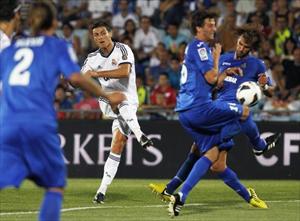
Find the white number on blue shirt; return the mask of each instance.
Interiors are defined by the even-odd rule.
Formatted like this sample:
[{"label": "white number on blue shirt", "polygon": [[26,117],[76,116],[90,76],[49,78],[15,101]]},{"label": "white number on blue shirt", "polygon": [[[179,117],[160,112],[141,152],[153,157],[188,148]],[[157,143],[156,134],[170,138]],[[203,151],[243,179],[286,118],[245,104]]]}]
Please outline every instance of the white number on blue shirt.
[{"label": "white number on blue shirt", "polygon": [[180,84],[184,84],[187,80],[188,74],[187,69],[184,63],[182,65],[181,73]]},{"label": "white number on blue shirt", "polygon": [[9,78],[9,85],[20,86],[26,86],[29,84],[30,78],[30,73],[28,70],[33,60],[34,55],[32,50],[28,48],[22,48],[17,51],[16,52],[14,56],[14,60],[18,62],[14,68],[13,69]]}]

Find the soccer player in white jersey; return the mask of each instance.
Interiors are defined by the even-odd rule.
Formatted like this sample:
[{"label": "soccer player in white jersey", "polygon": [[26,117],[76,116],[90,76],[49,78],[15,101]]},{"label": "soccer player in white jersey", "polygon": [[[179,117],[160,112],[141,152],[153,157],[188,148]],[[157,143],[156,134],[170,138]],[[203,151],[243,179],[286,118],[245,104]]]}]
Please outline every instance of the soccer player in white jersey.
[{"label": "soccer player in white jersey", "polygon": [[[11,44],[11,38],[17,26],[19,25],[20,21],[20,16],[19,11],[22,5],[18,5],[17,0],[1,0],[0,3],[0,52]],[[2,87],[2,83],[0,80],[0,94],[1,96]]]},{"label": "soccer player in white jersey", "polygon": [[117,110],[113,110],[106,100],[102,98],[99,98],[100,107],[103,113],[108,117],[113,119],[112,130],[113,135],[110,154],[104,166],[104,171],[102,181],[93,200],[94,203],[103,203],[107,188],[111,183],[117,172],[122,152],[125,146],[128,137],[132,130],[142,147],[146,148],[153,145],[152,141],[144,135],[140,128],[137,118],[136,113],[138,106],[138,101],[136,85],[135,66],[134,56],[132,50],[126,45],[122,43],[112,41],[112,29],[106,22],[97,22],[92,26],[93,37],[95,42],[99,48],[96,52],[90,53],[85,61],[81,71],[84,74],[94,78],[97,78],[105,92],[120,90],[126,95],[127,99],[118,106]]}]

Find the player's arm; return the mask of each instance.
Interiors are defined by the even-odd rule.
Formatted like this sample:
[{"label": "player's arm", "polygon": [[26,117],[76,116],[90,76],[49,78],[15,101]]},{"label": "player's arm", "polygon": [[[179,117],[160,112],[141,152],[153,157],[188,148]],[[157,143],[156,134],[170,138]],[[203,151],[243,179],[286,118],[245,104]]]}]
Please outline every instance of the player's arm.
[{"label": "player's arm", "polygon": [[206,80],[209,84],[214,85],[216,84],[218,78],[219,64],[219,60],[221,52],[221,46],[218,42],[213,49],[212,55],[213,59],[213,68],[206,72],[204,76]]},{"label": "player's arm", "polygon": [[274,86],[272,86],[268,85],[268,78],[265,73],[261,73],[263,74],[259,74],[258,83],[261,88],[264,95],[268,97],[272,97],[274,94],[274,88],[275,90]]},{"label": "player's arm", "polygon": [[117,105],[126,99],[126,97],[123,93],[119,92],[115,92],[107,93],[102,90],[101,87],[92,80],[87,76],[85,76],[79,73],[73,73],[70,77],[69,79],[73,85],[77,86],[89,92],[98,97],[103,97],[109,100],[111,105]]},{"label": "player's arm", "polygon": [[111,78],[125,78],[129,77],[130,72],[131,68],[131,64],[129,63],[123,63],[119,65],[117,69],[112,70],[96,71],[92,71],[92,70],[85,72],[85,76],[86,75],[90,77],[94,77]]},{"label": "player's arm", "polygon": [[219,89],[223,86],[223,83],[226,77],[229,76],[234,75],[238,75],[243,76],[243,72],[241,68],[239,67],[231,67],[226,69],[218,75],[217,83],[216,84],[216,88]]}]

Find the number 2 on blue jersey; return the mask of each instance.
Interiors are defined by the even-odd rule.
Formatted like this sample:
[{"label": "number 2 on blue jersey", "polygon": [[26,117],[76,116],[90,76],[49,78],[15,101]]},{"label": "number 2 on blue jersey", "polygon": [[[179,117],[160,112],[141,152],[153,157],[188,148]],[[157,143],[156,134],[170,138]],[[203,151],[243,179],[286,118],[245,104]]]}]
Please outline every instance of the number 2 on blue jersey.
[{"label": "number 2 on blue jersey", "polygon": [[9,82],[8,80],[9,85],[14,86],[26,86],[29,84],[30,80],[30,74],[31,74],[28,70],[32,63],[34,56],[34,55],[33,51],[29,48],[22,48],[18,50],[17,50],[14,56],[14,60],[18,62],[14,68],[13,69],[9,77]]}]

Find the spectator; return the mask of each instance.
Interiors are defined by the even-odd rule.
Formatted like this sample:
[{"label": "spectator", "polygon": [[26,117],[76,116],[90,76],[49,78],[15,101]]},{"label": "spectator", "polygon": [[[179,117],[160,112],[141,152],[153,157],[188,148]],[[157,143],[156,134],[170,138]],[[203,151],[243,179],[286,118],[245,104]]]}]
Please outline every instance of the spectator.
[{"label": "spectator", "polygon": [[83,91],[83,98],[80,102],[73,105],[74,110],[78,111],[73,114],[73,118],[78,119],[100,119],[101,117],[101,113],[97,110],[99,110],[99,105],[97,99],[92,96],[89,92],[85,91]]},{"label": "spectator", "polygon": [[274,27],[272,31],[271,37],[273,40],[275,48],[275,54],[281,56],[283,53],[283,45],[286,40],[287,39],[291,37],[291,32],[287,26],[286,17],[285,17],[281,15],[276,17],[276,22]]},{"label": "spectator", "polygon": [[77,57],[77,58],[81,58],[85,55],[83,55],[83,50],[82,50],[80,38],[76,35],[74,33],[74,26],[69,23],[64,23],[62,27],[62,35],[61,37],[70,43],[73,47],[76,53]]},{"label": "spectator", "polygon": [[142,110],[143,106],[143,105],[147,104],[147,99],[148,101],[147,97],[148,95],[147,90],[143,83],[143,79],[139,76],[137,76],[136,79],[137,91],[139,103],[139,110]]},{"label": "spectator", "polygon": [[269,25],[269,16],[267,12],[267,5],[266,1],[262,0],[255,0],[255,11],[250,13],[249,14],[247,19],[247,23],[250,23],[253,16],[259,16],[262,22],[261,24],[265,27],[268,27]]},{"label": "spectator", "polygon": [[179,24],[181,24],[182,19],[185,14],[184,7],[184,0],[165,0],[160,2],[159,8],[155,11],[152,17],[154,27],[165,29],[166,25],[172,22]]},{"label": "spectator", "polygon": [[132,19],[137,25],[138,23],[136,15],[130,12],[129,13],[128,4],[128,0],[120,0],[118,3],[119,12],[115,15],[113,16],[112,21],[112,26],[117,29],[119,34],[123,34],[124,32],[124,27],[125,23],[128,19]]},{"label": "spectator", "polygon": [[175,89],[171,87],[169,83],[168,74],[166,73],[162,73],[159,75],[159,79],[158,83],[155,88],[152,92],[150,97],[151,103],[152,105],[156,105],[162,108],[164,108],[171,109],[175,107],[176,101],[176,93]]},{"label": "spectator", "polygon": [[284,43],[284,51],[282,55],[281,56],[281,60],[294,60],[294,56],[293,54],[294,50],[296,47],[296,43],[293,38],[288,38]]},{"label": "spectator", "polygon": [[159,8],[160,1],[158,0],[137,0],[136,5],[136,12],[139,17],[145,16],[150,17],[153,15],[155,10]]},{"label": "spectator", "polygon": [[180,25],[173,22],[168,24],[167,23],[167,27],[166,31],[167,35],[164,37],[163,41],[165,45],[167,50],[168,50],[174,55],[176,55],[178,52],[179,45],[184,42],[188,42],[188,38],[178,32],[178,26]]},{"label": "spectator", "polygon": [[112,12],[112,1],[110,0],[89,0],[88,3],[88,9],[91,13],[92,14],[92,18],[95,19],[102,17],[107,12],[113,13]]},{"label": "spectator", "polygon": [[284,73],[285,81],[285,88],[288,92],[289,95],[293,95],[293,97],[298,97],[298,95],[300,91],[300,49],[299,47],[295,49],[294,50],[293,54],[294,56],[294,60],[283,60]]},{"label": "spectator", "polygon": [[170,65],[170,69],[168,73],[169,82],[172,88],[176,89],[177,91],[179,88],[180,82],[181,70],[181,66],[179,61],[177,57],[173,57],[171,60]]},{"label": "spectator", "polygon": [[134,47],[138,52],[137,56],[138,60],[139,61],[143,62],[145,60],[149,60],[151,55],[153,52],[159,41],[157,34],[155,30],[151,25],[151,21],[149,17],[145,16],[142,16],[140,23],[140,27],[136,32],[134,38]]},{"label": "spectator", "polygon": [[136,29],[136,24],[132,19],[128,19],[128,21],[127,19],[124,25],[124,32],[121,36],[121,41],[124,38],[129,38],[133,40],[135,35]]},{"label": "spectator", "polygon": [[158,53],[159,65],[154,66],[150,68],[150,72],[151,74],[154,78],[156,83],[159,77],[160,73],[164,72],[168,73],[170,70],[170,55],[168,51],[164,48],[163,49],[158,51]]}]

